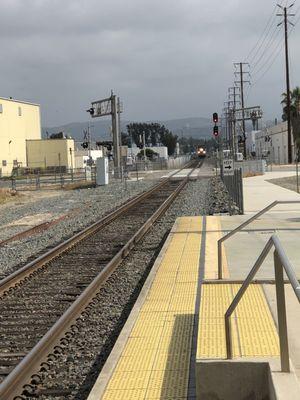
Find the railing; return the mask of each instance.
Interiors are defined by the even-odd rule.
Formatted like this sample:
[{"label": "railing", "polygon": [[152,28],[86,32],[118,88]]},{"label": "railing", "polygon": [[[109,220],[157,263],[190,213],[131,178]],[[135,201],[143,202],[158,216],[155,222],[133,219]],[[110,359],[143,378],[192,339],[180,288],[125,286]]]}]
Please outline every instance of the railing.
[{"label": "railing", "polygon": [[277,307],[279,338],[280,349],[281,369],[282,372],[290,372],[288,343],[285,300],[283,268],[284,269],[300,304],[300,286],[295,272],[277,236],[274,233],[268,241],[247,277],[239,290],[225,314],[225,325],[226,343],[227,359],[232,359],[233,356],[230,317],[236,308],[243,295],[273,246],[275,247],[274,254],[274,261]]},{"label": "railing", "polygon": [[236,233],[240,231],[246,226],[248,225],[255,220],[272,208],[279,204],[293,204],[300,203],[300,200],[293,200],[289,201],[275,201],[250,218],[246,221],[233,230],[218,240],[218,279],[222,279],[223,256],[222,243],[226,240],[231,237]]}]

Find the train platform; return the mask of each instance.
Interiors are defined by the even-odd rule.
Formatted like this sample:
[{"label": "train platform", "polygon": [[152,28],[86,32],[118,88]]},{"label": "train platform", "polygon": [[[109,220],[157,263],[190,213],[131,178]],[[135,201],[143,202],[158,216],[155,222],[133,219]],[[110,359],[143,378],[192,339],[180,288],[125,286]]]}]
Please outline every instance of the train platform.
[{"label": "train platform", "polygon": [[[259,275],[260,281],[250,285],[232,318],[233,361],[226,360],[224,314],[268,237],[276,231],[287,248],[287,252],[300,278],[300,268],[296,238],[299,237],[300,218],[291,220],[289,213],[277,213],[277,219],[267,215],[224,243],[223,282],[216,280],[218,268],[217,251],[217,240],[248,216],[228,216],[186,217],[178,218],[150,274],[135,306],[117,341],[115,346],[87,400],[189,399],[244,399],[248,398],[293,399],[298,398],[300,391],[296,375],[300,376],[300,364],[299,317],[299,305],[294,303],[293,293],[287,289],[287,313],[293,317],[288,323],[290,346],[290,356],[295,367],[291,374],[279,373],[279,343],[276,322],[274,279],[271,256],[267,260]],[[271,397],[268,390],[275,391],[277,397]],[[250,392],[257,397],[246,397]],[[233,378],[235,385],[227,384]],[[223,386],[222,395],[217,391]],[[257,391],[265,397],[258,397]]]}]

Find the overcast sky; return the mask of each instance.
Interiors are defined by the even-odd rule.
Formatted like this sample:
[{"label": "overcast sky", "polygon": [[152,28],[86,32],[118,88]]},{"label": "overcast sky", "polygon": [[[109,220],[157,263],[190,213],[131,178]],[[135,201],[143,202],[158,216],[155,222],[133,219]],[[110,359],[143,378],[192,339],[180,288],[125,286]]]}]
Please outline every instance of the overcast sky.
[{"label": "overcast sky", "polygon": [[[88,120],[86,111],[92,100],[108,97],[112,88],[124,103],[124,119],[144,120],[189,117],[211,117],[212,112],[222,110],[223,103],[227,98],[227,88],[233,84],[233,62],[250,61],[253,71],[251,78],[253,83],[260,79],[251,89],[246,105],[262,105],[266,120],[281,116],[280,95],[284,89],[284,57],[282,43],[283,27],[275,28],[281,18],[275,16],[275,0],[217,0],[211,1],[191,0],[1,0],[0,27],[0,88],[0,96],[16,98],[41,103],[43,126],[53,126],[71,122]],[[299,85],[299,44],[300,22],[290,35],[291,73],[292,86]],[[292,19],[295,23],[300,15],[300,0],[292,7],[298,14]],[[262,35],[268,21],[273,14],[269,29]],[[260,42],[247,59],[249,52],[261,37]],[[279,49],[280,53],[268,70]]]}]

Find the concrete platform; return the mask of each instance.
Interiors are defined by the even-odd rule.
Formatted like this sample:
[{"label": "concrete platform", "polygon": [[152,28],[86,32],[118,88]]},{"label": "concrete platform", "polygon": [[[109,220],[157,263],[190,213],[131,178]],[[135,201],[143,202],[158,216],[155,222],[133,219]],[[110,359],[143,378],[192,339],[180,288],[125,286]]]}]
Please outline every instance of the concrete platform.
[{"label": "concrete platform", "polygon": [[[279,372],[279,350],[276,324],[271,311],[274,307],[274,285],[253,284],[246,293],[233,318],[234,365],[229,368],[225,356],[224,313],[239,287],[240,283],[204,283],[208,279],[215,279],[217,275],[217,240],[229,229],[236,226],[246,216],[228,217],[215,217],[188,217],[178,218],[158,258],[142,292],[117,342],[90,395],[88,400],[141,399],[196,399],[196,387],[200,383],[197,374],[201,366],[200,378],[208,372],[208,362],[213,378],[221,364],[226,367],[217,374],[221,381],[222,373],[232,375],[232,371],[237,371],[236,382],[242,382],[246,379],[259,387],[259,393],[273,393],[269,399],[293,399],[300,395],[299,386],[294,374],[283,374]],[[300,267],[297,261],[297,245],[295,241],[300,229],[300,219],[289,213],[282,212],[260,219],[248,231],[228,240],[225,244],[226,257],[223,266],[224,277],[228,279],[243,279],[249,271],[262,246],[274,229],[280,234],[288,253],[300,276]],[[296,321],[287,321],[291,338],[290,356],[298,370],[300,364],[299,317],[300,308],[287,298],[288,308]],[[269,259],[260,278],[272,278],[272,264]],[[221,398],[225,400],[244,397],[230,397],[229,387],[226,397],[197,397],[202,400]],[[209,373],[202,389],[207,390],[209,379]],[[286,385],[291,388],[288,393],[296,397],[287,397]],[[246,378],[237,373],[245,368]],[[264,377],[259,386],[255,379]]]}]

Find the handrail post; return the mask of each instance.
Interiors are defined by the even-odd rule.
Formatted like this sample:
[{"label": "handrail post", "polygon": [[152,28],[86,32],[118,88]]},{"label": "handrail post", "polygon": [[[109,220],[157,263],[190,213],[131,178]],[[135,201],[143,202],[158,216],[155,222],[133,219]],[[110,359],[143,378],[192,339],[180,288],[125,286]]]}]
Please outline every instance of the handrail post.
[{"label": "handrail post", "polygon": [[276,292],[277,308],[278,326],[280,347],[281,369],[282,372],[290,372],[288,343],[287,328],[286,312],[285,297],[284,283],[283,268],[280,258],[279,258],[277,250],[275,250],[274,253],[275,280],[276,284]]},{"label": "handrail post", "polygon": [[231,324],[230,315],[229,317],[226,313],[225,316],[225,331],[226,349],[226,357],[227,359],[231,359],[233,358],[232,343],[231,328]]},{"label": "handrail post", "polygon": [[220,240],[218,240],[218,278],[219,280],[223,279],[222,268],[222,241]]}]

